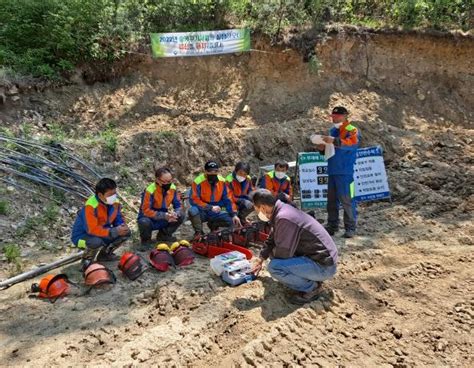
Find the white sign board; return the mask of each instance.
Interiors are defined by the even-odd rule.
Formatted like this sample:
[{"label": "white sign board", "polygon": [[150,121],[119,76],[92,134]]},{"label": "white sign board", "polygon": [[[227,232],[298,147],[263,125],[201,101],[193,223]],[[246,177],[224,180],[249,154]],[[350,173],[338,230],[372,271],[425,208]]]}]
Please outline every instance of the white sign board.
[{"label": "white sign board", "polygon": [[[390,194],[387,177],[383,160],[383,153],[380,146],[357,149],[357,157],[354,169],[355,201],[368,201],[386,198],[390,198]],[[306,152],[298,154],[298,171],[300,184],[301,202],[301,209],[307,209],[325,207],[327,202],[327,186],[328,182],[327,169],[327,163],[319,152]]]},{"label": "white sign board", "polygon": [[358,149],[357,153],[357,157],[354,169],[355,191],[355,201],[368,201],[386,198],[390,198],[390,192],[388,184],[388,180],[383,159],[383,152],[380,146],[372,147]]},{"label": "white sign board", "polygon": [[250,50],[250,29],[230,29],[226,30],[205,31],[197,32],[159,33],[150,33],[152,53],[155,58],[160,57],[200,56],[242,52]]}]

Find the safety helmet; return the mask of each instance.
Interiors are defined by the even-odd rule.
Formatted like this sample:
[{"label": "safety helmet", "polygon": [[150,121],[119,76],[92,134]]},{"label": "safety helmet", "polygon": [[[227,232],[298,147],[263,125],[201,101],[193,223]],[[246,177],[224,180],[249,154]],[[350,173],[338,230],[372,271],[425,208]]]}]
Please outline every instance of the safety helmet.
[{"label": "safety helmet", "polygon": [[170,247],[170,251],[174,252],[179,246],[180,248],[180,244],[177,240],[177,242],[172,243]]},{"label": "safety helmet", "polygon": [[180,239],[179,244],[183,246],[190,247],[191,245],[189,241],[185,240],[181,240]]},{"label": "safety helmet", "polygon": [[41,279],[40,284],[34,283],[31,287],[31,292],[39,292],[38,297],[48,299],[53,303],[59,298],[63,297],[67,295],[70,289],[70,285],[67,276],[63,274],[53,275],[50,274]]},{"label": "safety helmet", "polygon": [[194,261],[195,256],[193,251],[188,247],[180,245],[173,253],[173,255],[174,263],[178,266],[186,266],[192,264]]},{"label": "safety helmet", "polygon": [[118,265],[119,270],[128,278],[131,280],[137,279],[146,269],[143,263],[141,258],[137,255],[131,252],[127,252],[122,255]]},{"label": "safety helmet", "polygon": [[169,251],[170,250],[163,250],[155,249],[150,252],[149,257],[149,261],[152,266],[156,269],[161,272],[165,272],[168,271],[169,267],[174,265],[173,257],[172,256]]},{"label": "safety helmet", "polygon": [[84,271],[85,284],[91,287],[96,287],[105,284],[115,284],[116,280],[115,276],[112,271],[107,268],[103,265],[98,263],[91,263]]},{"label": "safety helmet", "polygon": [[161,244],[157,244],[156,247],[157,250],[170,251],[170,247],[165,243],[159,243]]},{"label": "safety helmet", "polygon": [[186,240],[179,240],[181,241],[174,242],[170,247],[170,251],[174,252],[175,250],[181,246],[187,247],[191,247],[191,244]]}]

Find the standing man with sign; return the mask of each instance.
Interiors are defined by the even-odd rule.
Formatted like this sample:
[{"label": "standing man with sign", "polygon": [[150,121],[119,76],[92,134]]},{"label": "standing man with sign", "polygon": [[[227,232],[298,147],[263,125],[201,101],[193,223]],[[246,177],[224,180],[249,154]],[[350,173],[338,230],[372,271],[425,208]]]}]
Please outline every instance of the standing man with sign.
[{"label": "standing man with sign", "polygon": [[[328,161],[328,192],[327,201],[328,223],[326,228],[330,235],[334,235],[338,230],[339,226],[339,204],[342,204],[344,211],[344,216],[345,238],[352,238],[356,232],[357,211],[354,196],[355,192],[354,185],[354,166],[359,145],[360,135],[356,127],[351,124],[348,120],[348,112],[346,108],[341,106],[336,106],[332,111],[332,120],[334,125],[330,131],[330,135],[322,137],[325,143],[334,144],[335,148],[335,154]],[[318,149],[324,150],[324,145],[318,145]]]}]

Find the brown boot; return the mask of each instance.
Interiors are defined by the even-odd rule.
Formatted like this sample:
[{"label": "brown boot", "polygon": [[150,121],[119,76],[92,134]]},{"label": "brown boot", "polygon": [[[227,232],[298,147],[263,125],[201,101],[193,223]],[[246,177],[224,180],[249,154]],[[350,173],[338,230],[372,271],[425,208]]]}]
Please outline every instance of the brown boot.
[{"label": "brown boot", "polygon": [[302,292],[295,294],[294,295],[290,297],[289,301],[294,304],[301,305],[317,300],[321,295],[323,291],[322,283],[319,283],[312,291],[308,292]]}]

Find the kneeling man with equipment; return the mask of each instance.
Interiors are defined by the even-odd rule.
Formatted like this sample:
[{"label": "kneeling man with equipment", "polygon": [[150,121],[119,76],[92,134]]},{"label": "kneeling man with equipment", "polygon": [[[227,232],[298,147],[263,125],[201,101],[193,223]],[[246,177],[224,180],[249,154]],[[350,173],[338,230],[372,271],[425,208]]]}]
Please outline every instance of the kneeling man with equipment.
[{"label": "kneeling man with equipment", "polygon": [[302,211],[275,198],[269,190],[259,189],[252,194],[252,199],[259,218],[263,221],[270,222],[272,229],[269,237],[254,266],[253,273],[258,274],[262,268],[265,259],[272,257],[268,267],[271,276],[295,292],[290,299],[294,304],[303,304],[317,299],[321,292],[321,283],[335,276],[338,256],[336,245],[324,227],[315,219]]}]

